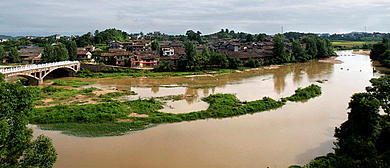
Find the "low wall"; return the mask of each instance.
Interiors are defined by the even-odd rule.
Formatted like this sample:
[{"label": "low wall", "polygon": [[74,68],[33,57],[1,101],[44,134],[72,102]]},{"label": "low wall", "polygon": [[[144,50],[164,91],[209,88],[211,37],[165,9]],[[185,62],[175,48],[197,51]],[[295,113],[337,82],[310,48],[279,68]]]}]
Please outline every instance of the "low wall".
[{"label": "low wall", "polygon": [[85,63],[81,63],[80,68],[82,69],[86,69],[92,72],[101,72],[102,70],[111,68],[111,67],[123,69],[131,69],[131,67],[116,66],[110,65],[105,65],[93,64]]}]

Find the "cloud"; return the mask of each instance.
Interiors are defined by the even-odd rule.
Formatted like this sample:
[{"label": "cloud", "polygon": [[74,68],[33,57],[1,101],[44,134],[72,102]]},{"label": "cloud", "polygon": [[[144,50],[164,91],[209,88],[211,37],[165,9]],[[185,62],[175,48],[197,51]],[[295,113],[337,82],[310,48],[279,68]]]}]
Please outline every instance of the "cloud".
[{"label": "cloud", "polygon": [[390,18],[387,11],[390,7],[390,2],[386,0],[313,0],[309,1],[287,0],[276,0],[272,1],[258,0],[241,1],[237,0],[200,0],[196,1],[180,0],[148,0],[138,1],[118,0],[114,1],[102,0],[72,0],[62,1],[50,0],[30,1],[15,0],[1,2],[0,34],[21,35],[49,35],[55,33],[60,33],[66,35],[84,33],[98,29],[102,30],[114,27],[129,32],[148,32],[157,30],[172,34],[184,34],[188,29],[198,30],[205,34],[216,32],[222,28],[253,33],[264,32],[270,34],[279,33],[282,25],[285,31],[291,30],[309,32],[320,32],[341,33],[341,31],[354,31],[363,30],[365,25],[369,30],[386,32],[388,27],[387,22]]}]

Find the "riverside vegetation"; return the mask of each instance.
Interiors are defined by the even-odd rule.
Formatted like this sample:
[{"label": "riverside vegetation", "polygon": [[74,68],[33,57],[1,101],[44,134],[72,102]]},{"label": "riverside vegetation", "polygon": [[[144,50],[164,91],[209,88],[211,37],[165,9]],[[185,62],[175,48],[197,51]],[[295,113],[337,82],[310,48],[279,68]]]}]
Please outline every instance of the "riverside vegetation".
[{"label": "riverside vegetation", "polygon": [[[153,98],[147,99],[141,99],[130,101],[120,101],[112,100],[108,102],[98,104],[68,105],[62,104],[49,107],[36,108],[29,114],[30,124],[38,124],[40,128],[48,130],[59,130],[66,134],[70,135],[91,137],[102,136],[112,136],[123,135],[131,131],[141,130],[160,123],[170,123],[211,118],[222,118],[247,114],[278,108],[284,105],[287,100],[291,100],[298,101],[312,98],[321,94],[321,87],[313,85],[306,88],[297,90],[296,94],[290,97],[282,99],[278,101],[265,97],[259,100],[248,102],[246,101],[242,102],[237,99],[235,95],[229,94],[220,94],[210,95],[202,100],[210,104],[209,108],[205,110],[188,113],[175,114],[159,112],[158,110],[162,108],[162,103]],[[50,90],[55,90],[50,87],[46,87]]]}]

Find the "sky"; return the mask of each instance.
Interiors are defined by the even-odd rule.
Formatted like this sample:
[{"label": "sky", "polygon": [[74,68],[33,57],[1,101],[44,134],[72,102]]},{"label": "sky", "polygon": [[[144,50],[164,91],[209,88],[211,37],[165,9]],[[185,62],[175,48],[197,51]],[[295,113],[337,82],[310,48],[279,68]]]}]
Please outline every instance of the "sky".
[{"label": "sky", "polygon": [[160,31],[160,32],[174,35],[185,34],[187,30],[201,31],[203,35],[214,33],[226,28],[239,32],[245,32],[254,34],[261,33],[271,34],[280,33],[282,26],[284,32],[294,31],[299,32],[326,33],[346,33],[354,31],[364,32],[366,27],[367,32],[390,32],[390,0],[268,0],[146,0],[37,0],[0,0],[0,34],[15,36],[46,36],[54,34],[69,35],[80,35],[97,30],[102,31],[108,28],[115,28],[131,33]]}]

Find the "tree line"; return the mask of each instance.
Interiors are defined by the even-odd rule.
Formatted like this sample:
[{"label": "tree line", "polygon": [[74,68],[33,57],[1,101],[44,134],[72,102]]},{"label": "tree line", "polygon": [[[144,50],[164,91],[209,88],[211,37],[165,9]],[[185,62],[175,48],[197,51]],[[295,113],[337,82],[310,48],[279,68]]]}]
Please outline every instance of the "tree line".
[{"label": "tree line", "polygon": [[373,48],[371,50],[370,54],[370,58],[373,60],[378,60],[383,66],[390,67],[390,39],[386,38],[383,38],[382,41],[375,44],[373,44]]}]

